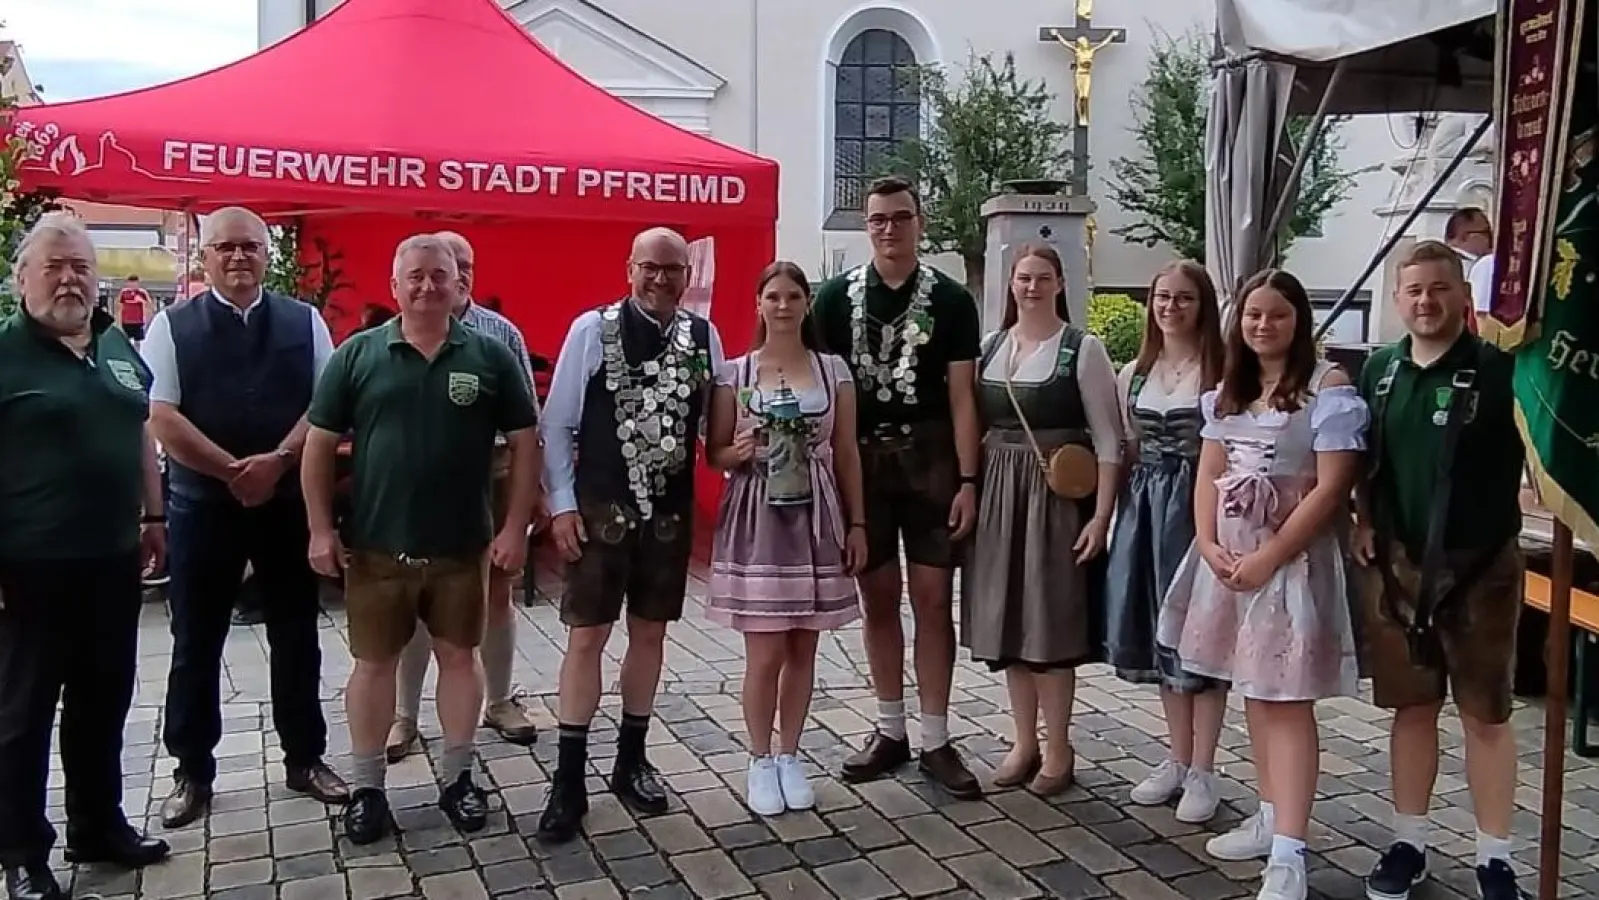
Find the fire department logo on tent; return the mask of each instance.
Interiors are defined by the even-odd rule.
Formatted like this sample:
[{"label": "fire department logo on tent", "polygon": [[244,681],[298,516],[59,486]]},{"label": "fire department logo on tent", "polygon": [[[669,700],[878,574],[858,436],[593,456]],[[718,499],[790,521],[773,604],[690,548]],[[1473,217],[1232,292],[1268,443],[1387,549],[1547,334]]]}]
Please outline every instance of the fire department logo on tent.
[{"label": "fire department logo on tent", "polygon": [[140,393],[144,393],[144,386],[135,367],[127,361],[118,359],[110,359],[105,362],[107,368],[117,383],[129,390]]},{"label": "fire department logo on tent", "polygon": [[447,390],[449,399],[457,405],[463,407],[472,405],[478,399],[480,384],[478,376],[472,373],[456,372],[448,373]]},{"label": "fire department logo on tent", "polygon": [[77,134],[63,134],[55,123],[37,124],[25,120],[16,122],[11,135],[22,144],[21,169],[43,171],[65,178],[85,176],[103,169],[111,171],[123,170],[157,181],[199,183],[207,183],[207,179],[158,174],[146,168],[132,151],[121,145],[113,131],[107,130],[100,135],[97,143],[85,150]]}]

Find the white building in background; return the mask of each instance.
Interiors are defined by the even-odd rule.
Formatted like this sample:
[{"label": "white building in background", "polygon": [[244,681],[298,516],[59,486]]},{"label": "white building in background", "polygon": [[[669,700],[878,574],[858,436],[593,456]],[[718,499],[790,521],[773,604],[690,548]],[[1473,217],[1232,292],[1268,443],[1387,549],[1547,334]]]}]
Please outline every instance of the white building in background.
[{"label": "white building in background", "polygon": [[[970,53],[1013,53],[1022,76],[1045,79],[1056,96],[1061,120],[1070,120],[1072,58],[1059,44],[1039,42],[1039,27],[1072,25],[1073,0],[712,0],[499,0],[544,45],[592,81],[671,122],[776,159],[783,166],[779,252],[817,274],[865,259],[866,240],[852,216],[862,154],[922,125],[920,109],[895,96],[887,65],[904,62],[962,64]],[[1096,28],[1124,28],[1127,41],[1102,49],[1093,62],[1090,190],[1101,204],[1094,271],[1100,289],[1143,288],[1166,252],[1123,242],[1109,233],[1128,218],[1106,199],[1111,160],[1136,152],[1129,99],[1144,77],[1149,53],[1159,34],[1211,29],[1213,4],[1199,0],[1099,0],[1093,17]],[[1301,238],[1293,250],[1290,266],[1321,296],[1337,296],[1380,244],[1385,221],[1373,212],[1387,200],[1395,175],[1383,165],[1404,154],[1415,138],[1414,124],[1405,116],[1359,118],[1343,128],[1345,170],[1364,170],[1350,198],[1327,219],[1321,236]],[[303,26],[307,0],[258,0],[259,40],[265,47]],[[311,0],[323,15],[340,0]]]}]

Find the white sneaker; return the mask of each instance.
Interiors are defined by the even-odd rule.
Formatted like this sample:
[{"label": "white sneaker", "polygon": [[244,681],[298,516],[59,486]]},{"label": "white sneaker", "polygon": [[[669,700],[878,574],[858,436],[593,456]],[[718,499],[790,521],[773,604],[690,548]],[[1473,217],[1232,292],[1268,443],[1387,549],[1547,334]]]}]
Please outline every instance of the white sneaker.
[{"label": "white sneaker", "polygon": [[1308,891],[1306,873],[1303,867],[1280,862],[1270,862],[1263,873],[1263,884],[1256,900],[1306,900]]},{"label": "white sneaker", "polygon": [[778,755],[775,762],[780,784],[783,802],[788,810],[799,811],[812,809],[815,805],[815,794],[801,762],[792,754]]},{"label": "white sneaker", "polygon": [[1146,806],[1155,806],[1165,804],[1185,786],[1186,767],[1172,760],[1166,758],[1147,777],[1132,789],[1130,798],[1133,803]]},{"label": "white sneaker", "polygon": [[772,758],[768,756],[752,759],[748,768],[747,797],[749,808],[758,815],[773,816],[781,814],[785,809],[784,799],[778,769]]},{"label": "white sneaker", "polygon": [[1210,820],[1216,813],[1219,802],[1212,773],[1195,770],[1189,770],[1182,783],[1182,797],[1176,808],[1175,817],[1180,822],[1188,824],[1201,824]]},{"label": "white sneaker", "polygon": [[1206,844],[1205,851],[1213,858],[1226,861],[1244,861],[1267,857],[1271,851],[1273,826],[1258,810],[1232,831],[1213,838]]}]

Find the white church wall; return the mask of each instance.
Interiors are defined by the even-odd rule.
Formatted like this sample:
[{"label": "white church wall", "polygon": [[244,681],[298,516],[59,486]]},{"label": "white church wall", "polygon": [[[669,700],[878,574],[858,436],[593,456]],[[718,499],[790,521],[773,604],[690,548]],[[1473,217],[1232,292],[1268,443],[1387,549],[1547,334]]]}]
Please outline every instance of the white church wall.
[{"label": "white church wall", "polygon": [[[776,159],[782,166],[778,252],[816,273],[862,261],[867,254],[865,236],[857,231],[823,229],[831,211],[832,62],[855,28],[888,26],[901,34],[918,55],[962,65],[970,52],[1014,53],[1021,76],[1045,79],[1057,96],[1056,115],[1069,120],[1071,100],[1071,54],[1057,44],[1037,41],[1039,26],[1073,24],[1070,0],[1004,0],[999,4],[957,0],[639,0],[499,0],[517,16],[519,7],[559,5],[577,16],[595,13],[616,20],[642,56],[663,59],[663,50],[714,76],[720,81],[702,114],[710,135]],[[1093,25],[1126,31],[1125,43],[1108,46],[1094,58],[1089,186],[1100,205],[1095,281],[1105,287],[1145,285],[1151,272],[1168,258],[1168,250],[1131,245],[1110,233],[1130,219],[1106,199],[1111,160],[1137,152],[1128,101],[1145,76],[1147,59],[1160,32],[1176,35],[1190,28],[1209,29],[1213,5],[1184,0],[1099,0]],[[1352,196],[1327,219],[1321,236],[1300,239],[1289,262],[1313,289],[1340,290],[1374,250],[1379,227],[1372,214],[1392,180],[1388,173],[1361,175]],[[1397,152],[1382,116],[1350,123],[1342,165],[1349,170],[1379,164]],[[257,0],[264,44],[276,39],[287,22],[297,23],[301,0]],[[602,60],[563,56],[587,76],[648,110],[661,100],[630,95]],[[938,261],[958,277],[960,265],[947,257]],[[1402,119],[1396,116],[1395,134],[1405,137]]]}]

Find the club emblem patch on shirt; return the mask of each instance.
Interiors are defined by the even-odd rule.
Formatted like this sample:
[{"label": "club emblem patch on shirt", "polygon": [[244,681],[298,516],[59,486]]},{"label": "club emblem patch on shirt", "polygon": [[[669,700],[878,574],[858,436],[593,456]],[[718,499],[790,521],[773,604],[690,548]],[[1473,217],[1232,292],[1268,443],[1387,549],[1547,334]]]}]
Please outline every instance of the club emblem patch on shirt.
[{"label": "club emblem patch on shirt", "polygon": [[131,363],[125,360],[117,359],[110,359],[105,362],[106,367],[118,384],[127,389],[142,394],[145,390],[137,368]]},{"label": "club emblem patch on shirt", "polygon": [[450,372],[447,378],[447,391],[449,399],[458,406],[469,406],[476,402],[480,391],[480,384],[478,376],[472,373],[460,372]]}]

